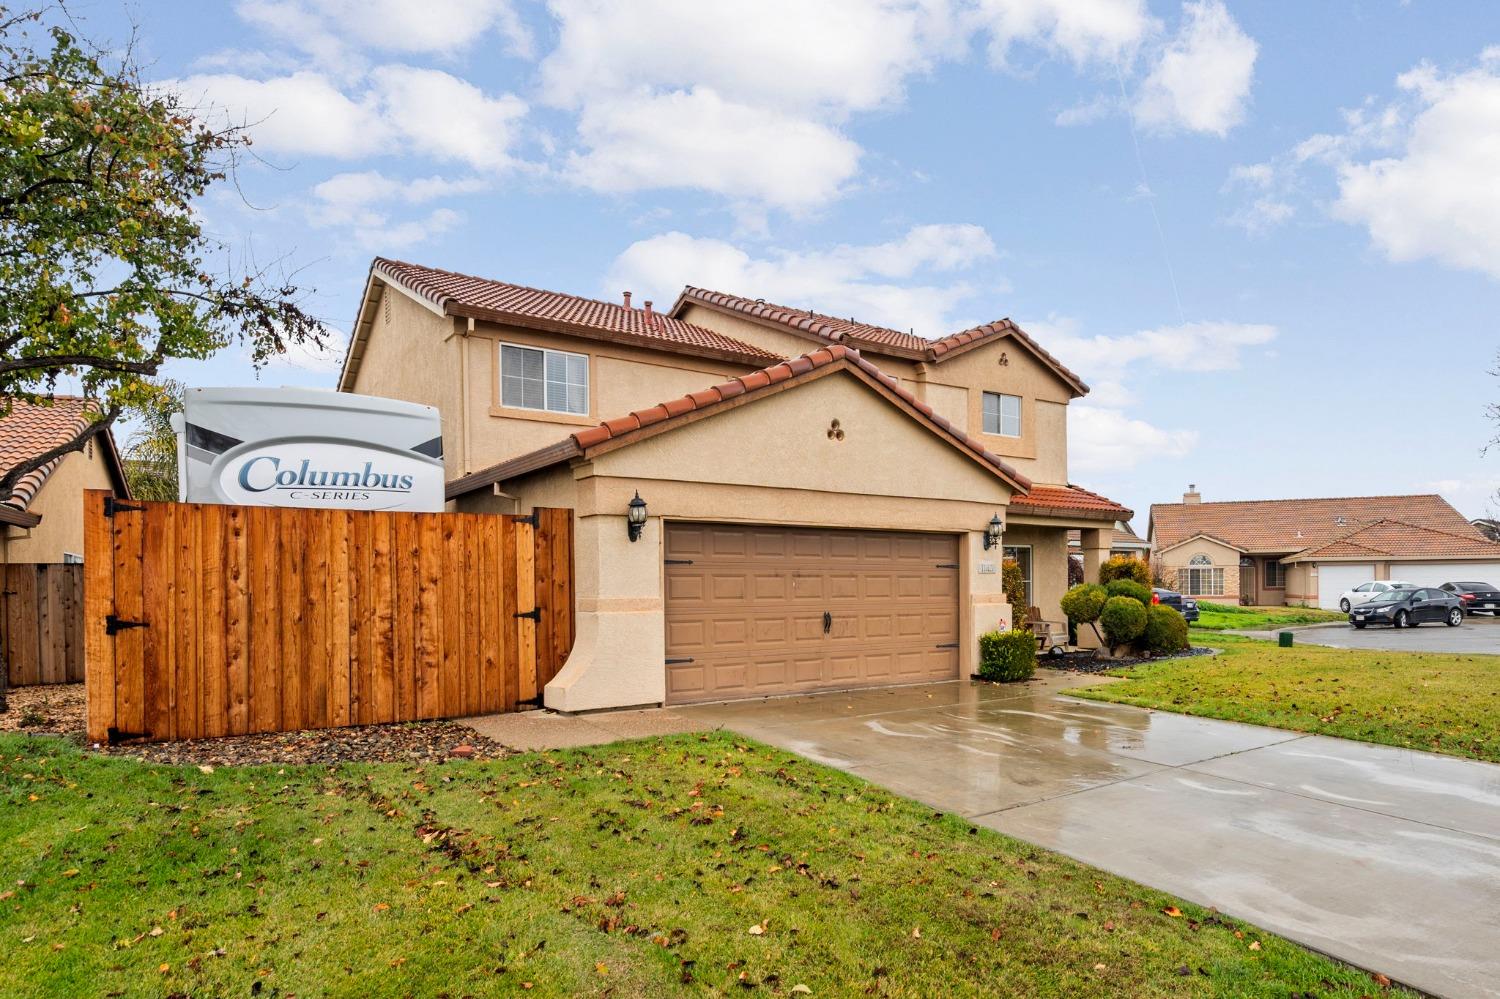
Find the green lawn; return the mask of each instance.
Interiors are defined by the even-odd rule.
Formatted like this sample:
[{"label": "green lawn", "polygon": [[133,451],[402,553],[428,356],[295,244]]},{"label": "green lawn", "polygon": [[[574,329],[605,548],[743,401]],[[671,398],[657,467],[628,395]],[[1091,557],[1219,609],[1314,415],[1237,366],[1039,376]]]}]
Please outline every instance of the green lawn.
[{"label": "green lawn", "polygon": [[1200,601],[1198,605],[1200,612],[1200,619],[1193,623],[1193,627],[1208,630],[1242,629],[1247,630],[1263,630],[1293,625],[1345,620],[1347,616],[1341,612],[1299,607],[1245,607]]},{"label": "green lawn", "polygon": [[260,996],[666,995],[688,984],[707,994],[935,996],[1361,996],[1380,991],[1371,979],[1246,925],[931,810],[790,754],[718,735],[681,737],[480,763],[221,769],[212,773],[84,755],[60,739],[0,736],[0,941],[0,995]]},{"label": "green lawn", "polygon": [[1164,661],[1117,672],[1129,682],[1068,691],[1072,695],[1480,759],[1500,763],[1500,656],[1343,650],[1304,645],[1284,650],[1269,642],[1220,635],[1213,638],[1214,645],[1225,649],[1221,655]]}]

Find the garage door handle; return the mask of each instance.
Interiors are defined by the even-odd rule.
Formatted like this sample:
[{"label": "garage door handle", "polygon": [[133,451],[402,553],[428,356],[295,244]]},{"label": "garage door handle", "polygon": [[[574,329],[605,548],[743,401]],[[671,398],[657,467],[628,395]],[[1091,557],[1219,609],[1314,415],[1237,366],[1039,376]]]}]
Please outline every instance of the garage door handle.
[{"label": "garage door handle", "polygon": [[666,665],[693,663],[695,660],[691,657],[684,657],[682,658],[667,658],[665,661]]},{"label": "garage door handle", "polygon": [[829,633],[831,629],[832,617],[830,612],[825,611],[823,615],[823,632],[825,635]]}]

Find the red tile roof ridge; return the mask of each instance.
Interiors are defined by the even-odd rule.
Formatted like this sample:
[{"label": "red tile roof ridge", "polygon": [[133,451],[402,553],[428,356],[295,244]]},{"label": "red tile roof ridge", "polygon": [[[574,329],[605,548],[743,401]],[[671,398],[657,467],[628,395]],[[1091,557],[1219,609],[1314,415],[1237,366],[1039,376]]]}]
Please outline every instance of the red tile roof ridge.
[{"label": "red tile roof ridge", "polygon": [[1395,499],[1442,498],[1439,493],[1420,493],[1364,494],[1357,495],[1302,497],[1242,500],[1200,501],[1195,503],[1173,502],[1152,504],[1152,507],[1172,508],[1179,507],[1201,507],[1258,504],[1285,504],[1311,502],[1328,502]]}]

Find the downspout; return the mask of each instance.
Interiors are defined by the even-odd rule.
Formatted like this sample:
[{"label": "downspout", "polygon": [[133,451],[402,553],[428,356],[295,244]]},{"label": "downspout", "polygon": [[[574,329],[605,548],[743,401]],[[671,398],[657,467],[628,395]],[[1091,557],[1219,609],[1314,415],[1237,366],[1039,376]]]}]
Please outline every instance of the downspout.
[{"label": "downspout", "polygon": [[460,451],[461,467],[458,474],[468,474],[472,469],[470,394],[470,357],[469,342],[475,330],[475,320],[471,317],[466,319],[459,350],[459,358],[461,369],[461,401],[462,413],[460,423]]}]

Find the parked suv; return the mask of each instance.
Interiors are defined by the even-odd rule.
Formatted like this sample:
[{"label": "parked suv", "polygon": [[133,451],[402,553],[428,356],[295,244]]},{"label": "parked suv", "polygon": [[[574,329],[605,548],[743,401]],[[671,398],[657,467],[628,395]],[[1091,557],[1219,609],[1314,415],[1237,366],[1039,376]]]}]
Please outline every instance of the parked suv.
[{"label": "parked suv", "polygon": [[1354,588],[1343,593],[1339,601],[1339,609],[1348,614],[1352,606],[1368,601],[1379,595],[1392,589],[1415,588],[1415,584],[1403,581],[1387,580],[1365,582]]},{"label": "parked suv", "polygon": [[1189,623],[1199,620],[1199,612],[1196,600],[1189,598],[1185,598],[1182,594],[1163,588],[1152,588],[1152,603],[1166,605],[1179,611]]}]

